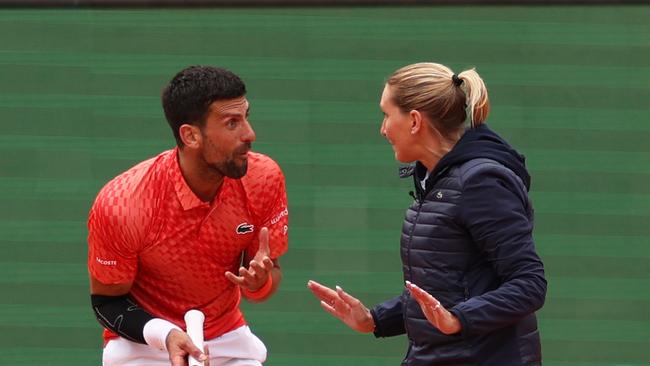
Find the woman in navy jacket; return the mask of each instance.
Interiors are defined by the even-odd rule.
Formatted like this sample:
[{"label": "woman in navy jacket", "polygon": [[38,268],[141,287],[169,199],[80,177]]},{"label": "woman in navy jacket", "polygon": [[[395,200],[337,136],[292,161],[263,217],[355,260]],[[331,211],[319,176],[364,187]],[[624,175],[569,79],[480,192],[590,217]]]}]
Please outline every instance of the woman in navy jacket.
[{"label": "woman in navy jacket", "polygon": [[533,244],[533,208],[528,196],[530,180],[523,158],[504,140],[484,124],[489,111],[489,100],[484,82],[473,68],[456,75],[446,66],[433,63],[419,63],[400,68],[388,79],[380,103],[384,116],[380,132],[392,145],[397,161],[414,164],[401,172],[403,176],[413,176],[415,188],[414,201],[406,213],[401,236],[401,256],[406,287],[403,293],[370,309],[340,288],[332,289],[310,280],[308,286],[320,300],[322,308],[355,330],[384,338],[407,333],[409,347],[402,365],[459,365],[498,366],[541,365],[541,346],[535,313],[544,303],[547,285],[542,264]]}]

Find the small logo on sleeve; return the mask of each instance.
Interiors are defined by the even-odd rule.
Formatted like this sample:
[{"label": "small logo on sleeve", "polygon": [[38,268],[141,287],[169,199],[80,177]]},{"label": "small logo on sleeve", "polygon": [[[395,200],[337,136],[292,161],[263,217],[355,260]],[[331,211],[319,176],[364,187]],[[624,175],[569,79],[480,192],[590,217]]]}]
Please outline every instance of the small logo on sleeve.
[{"label": "small logo on sleeve", "polygon": [[98,257],[96,257],[96,261],[102,265],[107,266],[115,266],[117,265],[117,261],[115,260],[105,260]]},{"label": "small logo on sleeve", "polygon": [[252,233],[254,230],[254,225],[246,223],[242,223],[237,226],[236,231],[237,234],[243,234]]},{"label": "small logo on sleeve", "polygon": [[285,208],[283,210],[270,220],[271,225],[273,225],[279,222],[283,217],[288,216],[288,210],[289,209]]}]

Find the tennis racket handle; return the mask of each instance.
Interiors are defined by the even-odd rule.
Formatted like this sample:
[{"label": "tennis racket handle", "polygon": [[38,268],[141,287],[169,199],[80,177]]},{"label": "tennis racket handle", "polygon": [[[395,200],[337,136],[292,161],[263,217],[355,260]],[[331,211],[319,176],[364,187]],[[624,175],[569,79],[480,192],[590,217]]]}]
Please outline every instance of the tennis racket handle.
[{"label": "tennis racket handle", "polygon": [[[203,352],[204,350],[204,339],[203,326],[205,318],[204,314],[198,310],[190,310],[184,314],[184,318],[186,325],[187,333],[194,344],[198,348]],[[197,360],[190,355],[188,358],[188,366],[204,366],[204,363]]]}]

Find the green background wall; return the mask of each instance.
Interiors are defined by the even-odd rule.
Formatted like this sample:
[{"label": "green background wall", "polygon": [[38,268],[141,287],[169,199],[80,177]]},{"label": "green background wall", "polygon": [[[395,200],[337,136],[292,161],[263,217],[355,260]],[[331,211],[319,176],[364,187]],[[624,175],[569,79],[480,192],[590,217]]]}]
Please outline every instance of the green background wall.
[{"label": "green background wall", "polygon": [[342,286],[370,305],[402,291],[397,239],[411,183],[399,180],[391,148],[378,133],[381,117],[378,102],[384,80],[394,69],[409,63],[432,60],[447,64],[457,71],[474,65],[489,85],[493,107],[488,123],[527,155],[533,178],[532,196],[536,207],[536,243],[547,269],[549,289],[546,305],[539,313],[546,366],[650,365],[650,7],[545,7],[289,8],[117,10],[0,10],[0,363],[30,365],[87,365],[100,363],[101,331],[90,311],[86,270],[85,219],[94,195],[107,180],[136,163],[174,145],[162,115],[159,92],[175,72],[190,64],[222,65],[240,74],[247,81],[258,142],[255,148],[274,157],[286,172],[291,212],[290,251],[282,260],[286,278],[280,293],[268,303],[245,307],[249,321],[271,349],[268,365],[397,365],[404,354],[405,338],[375,340],[372,336],[357,335],[323,312],[304,286],[308,278]]}]

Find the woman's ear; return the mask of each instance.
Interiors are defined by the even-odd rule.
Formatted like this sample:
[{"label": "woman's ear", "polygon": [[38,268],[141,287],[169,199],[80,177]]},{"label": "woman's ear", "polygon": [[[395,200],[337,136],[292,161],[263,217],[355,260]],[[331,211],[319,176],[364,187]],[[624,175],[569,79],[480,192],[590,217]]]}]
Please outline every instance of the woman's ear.
[{"label": "woman's ear", "polygon": [[179,127],[179,133],[181,140],[186,147],[192,148],[196,148],[200,146],[202,137],[198,127],[188,124],[184,124]]},{"label": "woman's ear", "polygon": [[420,130],[422,127],[423,120],[422,119],[422,115],[419,111],[415,110],[411,110],[409,113],[411,127],[410,125],[410,131],[412,135],[417,134]]}]

